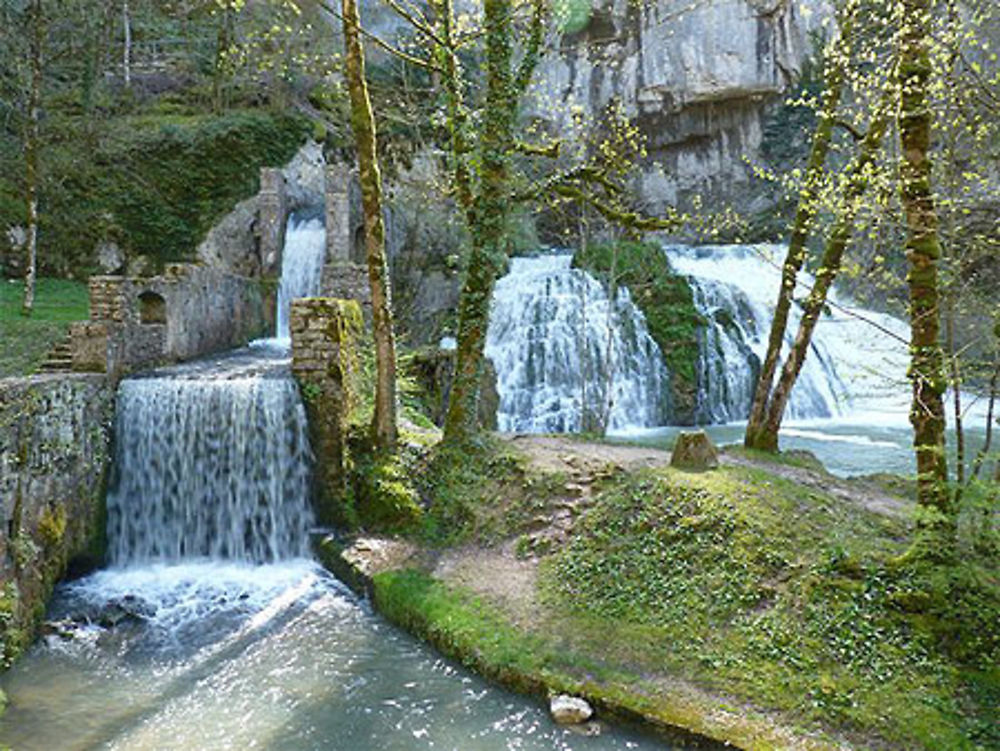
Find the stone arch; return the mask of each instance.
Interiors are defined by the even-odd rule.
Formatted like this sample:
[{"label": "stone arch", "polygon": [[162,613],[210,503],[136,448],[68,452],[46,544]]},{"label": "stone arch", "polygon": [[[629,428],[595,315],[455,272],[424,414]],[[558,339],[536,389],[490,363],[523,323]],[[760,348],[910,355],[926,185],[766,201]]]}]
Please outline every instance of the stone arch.
[{"label": "stone arch", "polygon": [[139,319],[141,324],[165,324],[167,321],[166,310],[166,302],[163,296],[155,292],[146,290],[138,295],[138,303]]}]

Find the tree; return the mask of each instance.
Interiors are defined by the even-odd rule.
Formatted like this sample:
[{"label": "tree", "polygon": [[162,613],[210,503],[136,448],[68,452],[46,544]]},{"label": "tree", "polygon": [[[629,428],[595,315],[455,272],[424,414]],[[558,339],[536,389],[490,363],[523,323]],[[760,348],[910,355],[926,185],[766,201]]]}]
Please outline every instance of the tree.
[{"label": "tree", "polygon": [[832,141],[845,82],[849,72],[850,56],[849,46],[852,42],[856,4],[852,5],[842,22],[840,39],[827,42],[824,60],[824,92],[816,129],[813,137],[804,181],[799,194],[797,209],[782,270],[782,276],[769,336],[768,345],[755,390],[744,441],[746,448],[777,452],[777,430],[766,423],[772,398],[772,387],[784,341],[798,276],[806,259],[807,244],[819,206],[819,194]]},{"label": "tree", "polygon": [[395,448],[397,437],[396,414],[396,360],[390,285],[385,252],[385,230],[383,216],[380,170],[376,150],[376,127],[365,75],[364,50],[360,38],[361,21],[356,0],[342,0],[342,17],[345,41],[345,73],[351,105],[351,123],[358,152],[365,232],[365,247],[371,292],[377,375],[376,380],[375,406],[372,427],[376,448],[387,451]]},{"label": "tree", "polygon": [[25,155],[25,189],[27,228],[25,247],[26,264],[22,312],[26,317],[33,313],[37,270],[40,125],[40,115],[43,75],[43,51],[45,35],[45,19],[41,0],[31,0],[29,8],[29,55],[30,77],[24,147]]},{"label": "tree", "polygon": [[932,188],[931,135],[932,117],[928,95],[932,69],[929,51],[931,0],[901,0],[897,80],[901,96],[898,125],[902,156],[900,168],[900,191],[907,233],[906,252],[909,265],[908,277],[911,329],[911,364],[909,374],[913,391],[910,421],[914,430],[914,444],[917,462],[917,500],[921,510],[916,552],[924,557],[947,558],[954,554],[954,515],[948,485],[947,459],[945,453],[945,411],[943,397],[946,381],[939,331],[938,263],[941,257],[937,216]]}]

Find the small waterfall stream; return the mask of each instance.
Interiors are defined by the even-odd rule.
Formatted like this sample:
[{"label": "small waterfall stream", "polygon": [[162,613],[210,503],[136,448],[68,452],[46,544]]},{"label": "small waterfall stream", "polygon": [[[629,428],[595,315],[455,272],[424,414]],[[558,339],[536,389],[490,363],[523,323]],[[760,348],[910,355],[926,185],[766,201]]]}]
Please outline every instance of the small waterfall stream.
[{"label": "small waterfall stream", "polygon": [[[704,385],[697,414],[700,422],[719,423],[745,419],[749,412],[755,380],[766,350],[785,249],[781,246],[668,246],[665,251],[672,269],[689,277],[697,306],[707,321],[698,365]],[[909,388],[906,382],[909,331],[906,323],[887,314],[861,308],[835,291],[815,330],[809,354],[794,389],[786,414],[791,419],[847,417],[857,412],[906,415]],[[782,356],[788,353],[802,315],[798,302],[792,308]],[[813,283],[812,276],[802,273],[795,297],[803,301]]]},{"label": "small waterfall stream", "polygon": [[[585,272],[571,268],[572,255],[561,253],[512,259],[509,273],[497,282],[486,352],[496,366],[500,399],[498,424],[501,431],[570,432],[596,428],[592,415],[610,407],[605,423],[610,432],[625,433],[676,422],[670,401],[670,378],[657,345],[648,334],[644,318],[624,288],[612,304],[602,284]],[[696,424],[719,424],[746,419],[768,339],[784,252],[783,246],[673,246],[664,249],[672,269],[689,279],[695,305],[707,324],[698,331]],[[789,419],[845,418],[861,413],[905,417],[908,407],[908,324],[887,314],[858,308],[852,301],[834,292],[813,336],[812,345],[786,411]],[[801,318],[799,303],[793,306],[783,354],[787,354]],[[795,299],[803,300],[814,280],[804,273]]]},{"label": "small waterfall stream", "polygon": [[326,234],[323,222],[320,218],[302,218],[293,214],[288,218],[282,260],[282,268],[278,294],[276,317],[276,338],[287,342],[290,336],[289,323],[290,306],[293,300],[317,295],[320,291],[326,252]]},{"label": "small waterfall stream", "polygon": [[648,333],[645,322],[626,289],[621,287],[614,302],[600,283],[584,271],[571,268],[572,255],[563,253],[511,259],[509,273],[497,282],[485,352],[497,368],[499,397],[498,424],[501,431],[542,432],[575,432],[605,424],[612,430],[660,425],[670,412],[666,386],[668,377],[659,348]]},{"label": "small waterfall stream", "polygon": [[108,500],[110,561],[119,566],[157,561],[174,562],[200,557],[258,563],[308,556],[308,531],[313,517],[308,499],[310,454],[305,413],[293,381],[284,368],[273,366],[269,372],[247,375],[241,367],[234,373],[222,367],[208,373],[181,369],[179,373],[125,380],[118,391],[115,474]]}]

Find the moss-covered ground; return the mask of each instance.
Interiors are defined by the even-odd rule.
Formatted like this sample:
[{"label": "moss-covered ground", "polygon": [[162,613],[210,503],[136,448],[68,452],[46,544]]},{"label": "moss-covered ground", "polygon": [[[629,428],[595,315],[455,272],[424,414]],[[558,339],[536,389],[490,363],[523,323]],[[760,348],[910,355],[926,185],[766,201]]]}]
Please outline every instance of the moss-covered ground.
[{"label": "moss-covered ground", "polygon": [[[428,511],[414,535],[436,556],[505,555],[532,569],[533,591],[523,593],[537,611],[532,619],[515,618],[507,601],[491,596],[492,584],[458,584],[434,564],[376,576],[376,604],[392,619],[500,681],[536,694],[550,688],[581,692],[613,711],[686,728],[748,748],[824,748],[840,742],[856,748],[935,749],[1000,748],[1000,579],[996,560],[967,551],[955,565],[924,569],[899,566],[912,532],[908,519],[876,513],[824,490],[822,481],[802,485],[745,456],[709,473],[683,473],[664,466],[637,469],[613,462],[591,475],[585,494],[567,492],[582,481],[532,460],[532,442],[487,439],[458,461],[443,454],[433,457],[420,491]],[[572,526],[557,545],[544,549],[517,544],[568,502],[574,505]],[[571,455],[565,466],[582,466]]]},{"label": "moss-covered ground", "polygon": [[89,302],[87,285],[81,282],[43,278],[38,281],[33,314],[29,317],[22,316],[23,286],[20,280],[0,280],[0,377],[24,375],[35,371],[42,363],[53,346],[65,336],[70,322],[87,318],[89,314]]}]

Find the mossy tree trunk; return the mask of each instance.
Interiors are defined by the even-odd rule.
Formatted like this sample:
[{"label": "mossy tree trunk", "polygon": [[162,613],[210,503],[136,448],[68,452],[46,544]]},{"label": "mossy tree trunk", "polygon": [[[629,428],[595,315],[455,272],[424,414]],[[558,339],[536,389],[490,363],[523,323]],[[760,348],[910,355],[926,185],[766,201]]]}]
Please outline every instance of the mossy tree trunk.
[{"label": "mossy tree trunk", "polygon": [[932,122],[928,92],[932,69],[928,46],[930,35],[931,0],[901,0],[902,22],[899,45],[898,83],[901,94],[898,126],[901,144],[901,197],[907,232],[906,251],[909,264],[908,278],[911,328],[911,363],[909,372],[913,393],[910,420],[913,427],[918,477],[917,501],[921,508],[917,538],[913,553],[921,558],[946,559],[953,555],[955,544],[955,514],[947,483],[948,477],[945,449],[945,409],[943,396],[946,382],[942,350],[939,338],[939,304],[938,265],[941,255],[936,208],[933,195],[930,151]]},{"label": "mossy tree trunk", "polygon": [[386,260],[381,178],[376,149],[376,128],[365,75],[364,52],[360,37],[361,22],[356,0],[342,0],[342,13],[345,42],[345,74],[350,98],[351,122],[358,153],[365,233],[365,246],[372,300],[373,332],[376,354],[376,388],[372,432],[377,450],[389,451],[395,447],[397,439],[396,404],[396,361],[390,281]]},{"label": "mossy tree trunk", "polygon": [[842,24],[840,42],[828,47],[824,73],[824,94],[816,128],[813,137],[804,182],[799,194],[797,209],[782,270],[782,278],[770,331],[766,354],[756,386],[743,444],[748,448],[774,452],[778,450],[777,434],[769,430],[766,423],[774,378],[776,372],[792,306],[797,277],[805,261],[807,244],[818,209],[819,194],[847,74],[850,55],[849,45],[853,28],[852,18],[848,16]]},{"label": "mossy tree trunk", "polygon": [[883,102],[874,116],[860,147],[860,152],[851,166],[834,225],[829,234],[814,285],[806,301],[795,339],[770,398],[764,423],[756,430],[757,447],[776,452],[778,445],[778,435],[783,416],[795,384],[805,361],[816,325],[827,301],[829,292],[841,268],[843,256],[854,230],[856,216],[870,180],[872,168],[886,131],[888,102]]},{"label": "mossy tree trunk", "polygon": [[484,19],[486,46],[486,94],[480,145],[481,156],[480,185],[472,211],[473,224],[470,228],[472,245],[466,274],[460,297],[455,376],[445,423],[445,440],[453,444],[468,439],[477,429],[478,400],[490,306],[496,279],[503,267],[506,256],[506,229],[508,213],[508,176],[510,155],[513,150],[513,125],[517,110],[511,73],[512,52],[510,34],[512,3],[508,0],[484,0]]},{"label": "mossy tree trunk", "polygon": [[25,141],[25,190],[27,221],[25,248],[25,278],[22,312],[26,317],[33,313],[37,270],[39,169],[38,168],[40,143],[40,113],[43,76],[43,64],[44,20],[42,0],[32,0],[30,7],[30,34],[29,41],[30,75]]},{"label": "mossy tree trunk", "polygon": [[[511,155],[515,149],[514,126],[519,109],[520,98],[528,85],[537,62],[543,31],[542,1],[534,0],[535,11],[526,49],[519,65],[514,65],[512,44],[515,3],[510,0],[483,0],[483,15],[485,42],[486,90],[478,143],[478,179],[475,194],[471,193],[471,179],[468,185],[470,206],[466,213],[471,237],[471,248],[460,298],[455,374],[445,421],[445,442],[459,444],[469,439],[478,430],[478,403],[491,301],[496,280],[505,265],[507,253],[507,226],[511,203],[509,172]],[[452,121],[453,149],[461,150],[461,139],[456,146],[455,137],[464,138],[460,126],[465,123]],[[444,83],[450,99],[461,93],[457,81]],[[465,169],[464,153],[455,153],[456,169]],[[455,69],[445,67],[445,77],[452,75]],[[461,103],[453,112],[461,114]],[[464,189],[460,178],[457,190]]]}]

